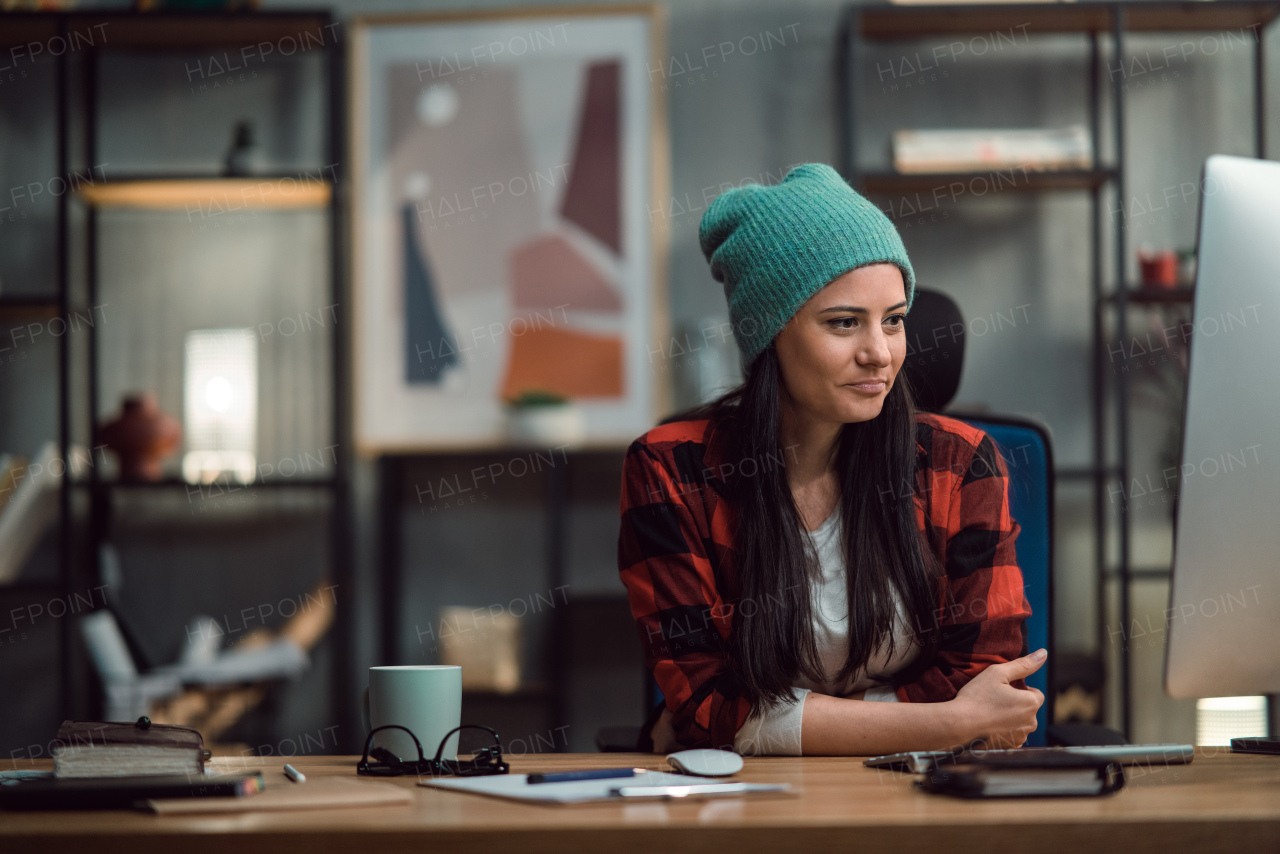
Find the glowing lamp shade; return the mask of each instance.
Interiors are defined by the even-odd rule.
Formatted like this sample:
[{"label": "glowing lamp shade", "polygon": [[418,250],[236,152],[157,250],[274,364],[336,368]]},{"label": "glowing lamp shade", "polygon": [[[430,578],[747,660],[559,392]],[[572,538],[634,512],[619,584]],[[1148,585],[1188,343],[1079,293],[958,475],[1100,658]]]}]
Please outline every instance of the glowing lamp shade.
[{"label": "glowing lamp shade", "polygon": [[190,331],[185,340],[184,408],[187,451],[183,460],[183,476],[190,483],[209,483],[228,473],[243,483],[253,482],[256,466],[257,401],[257,339],[252,329],[229,328]]}]

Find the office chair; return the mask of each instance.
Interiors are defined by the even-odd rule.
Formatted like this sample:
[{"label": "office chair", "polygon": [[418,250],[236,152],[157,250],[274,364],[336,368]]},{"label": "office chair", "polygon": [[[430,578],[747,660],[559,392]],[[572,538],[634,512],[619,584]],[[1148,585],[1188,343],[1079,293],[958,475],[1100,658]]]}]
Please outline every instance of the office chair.
[{"label": "office chair", "polygon": [[[1051,673],[1054,663],[1052,620],[1052,587],[1054,475],[1051,440],[1047,427],[1030,419],[986,413],[946,412],[950,416],[988,432],[1006,461],[1010,480],[1010,513],[1022,527],[1016,543],[1018,564],[1023,574],[1024,590],[1033,614],[1025,621],[1027,651],[1044,647],[1050,653],[1045,664],[1025,682],[1041,691],[1046,698],[1037,715],[1037,729],[1027,738],[1027,747],[1059,743],[1125,743],[1116,733],[1097,727],[1064,728],[1050,726],[1054,694]],[[964,319],[958,307],[946,294],[917,288],[911,312],[907,355],[903,368],[920,410],[941,413],[954,397],[960,382],[964,351]],[[598,749],[608,752],[652,752],[653,746],[649,734],[663,707],[663,694],[650,674],[646,684],[646,718],[641,727],[604,727],[595,736]]]}]

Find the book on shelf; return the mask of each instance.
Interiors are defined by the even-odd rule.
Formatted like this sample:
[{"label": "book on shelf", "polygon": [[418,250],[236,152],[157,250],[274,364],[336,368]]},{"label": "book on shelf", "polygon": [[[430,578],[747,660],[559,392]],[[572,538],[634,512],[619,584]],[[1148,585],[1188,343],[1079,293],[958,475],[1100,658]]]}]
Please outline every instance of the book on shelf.
[{"label": "book on shelf", "polygon": [[1088,130],[1081,124],[1062,128],[1050,129],[905,129],[892,133],[891,149],[894,168],[900,173],[908,174],[982,171],[1017,168],[1039,171],[1093,168],[1093,156]]},{"label": "book on shelf", "polygon": [[53,751],[55,777],[59,779],[203,774],[205,754],[202,735],[197,730],[186,727],[151,723],[144,718],[135,723],[88,721],[64,721],[57,734]]}]

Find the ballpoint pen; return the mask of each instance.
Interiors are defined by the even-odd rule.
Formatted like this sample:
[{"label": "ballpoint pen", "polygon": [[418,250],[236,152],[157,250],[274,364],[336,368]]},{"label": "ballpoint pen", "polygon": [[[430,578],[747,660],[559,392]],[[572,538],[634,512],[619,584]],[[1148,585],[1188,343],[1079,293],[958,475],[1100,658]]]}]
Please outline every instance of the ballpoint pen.
[{"label": "ballpoint pen", "polygon": [[725,795],[723,796],[757,793],[791,793],[790,783],[774,784],[733,782],[722,783],[658,786],[635,786],[611,787],[610,796],[631,799],[675,799]]},{"label": "ballpoint pen", "polygon": [[645,773],[647,769],[637,768],[613,768],[611,769],[597,769],[578,771],[539,773],[529,774],[526,781],[530,784],[628,777],[641,773]]}]

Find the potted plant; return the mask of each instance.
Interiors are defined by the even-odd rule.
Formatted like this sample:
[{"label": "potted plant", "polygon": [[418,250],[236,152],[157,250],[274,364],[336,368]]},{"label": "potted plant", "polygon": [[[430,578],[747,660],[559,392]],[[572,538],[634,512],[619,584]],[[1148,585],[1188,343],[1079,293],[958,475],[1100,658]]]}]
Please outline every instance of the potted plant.
[{"label": "potted plant", "polygon": [[514,445],[540,447],[578,446],[585,441],[585,423],[582,410],[565,396],[546,389],[530,388],[522,391],[515,397],[506,399],[508,441]]}]

